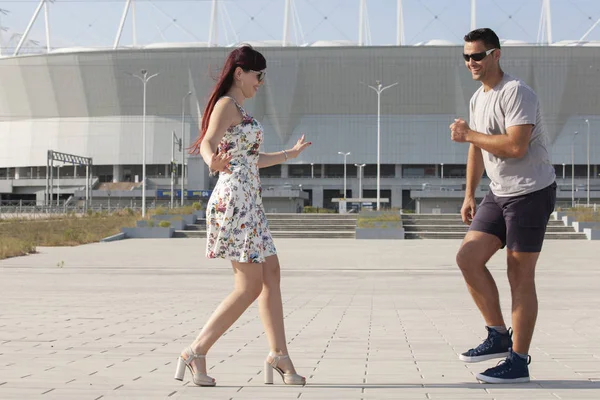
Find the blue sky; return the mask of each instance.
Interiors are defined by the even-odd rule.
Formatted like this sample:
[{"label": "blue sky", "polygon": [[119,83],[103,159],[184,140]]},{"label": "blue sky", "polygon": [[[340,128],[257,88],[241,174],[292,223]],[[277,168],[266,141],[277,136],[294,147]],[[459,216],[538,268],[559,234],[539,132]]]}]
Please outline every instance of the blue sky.
[{"label": "blue sky", "polygon": [[[121,0],[57,0],[51,6],[50,14],[52,43],[55,47],[77,46],[104,47],[113,43],[125,1]],[[162,42],[208,42],[211,0],[135,0],[138,44]],[[443,39],[458,43],[470,27],[470,0],[403,0],[406,44],[412,44],[433,39]],[[294,0],[304,36],[297,41],[312,42],[318,40],[358,40],[359,0]],[[231,23],[226,32],[222,23],[219,36],[221,44],[234,42],[236,34],[239,41],[282,40],[284,0],[224,0]],[[541,0],[477,0],[477,25],[491,27],[503,38],[536,43],[541,10]],[[553,41],[579,39],[600,17],[600,0],[551,0]],[[396,44],[396,0],[367,0],[372,45]],[[4,47],[13,33],[23,33],[39,1],[35,0],[0,0],[0,8],[11,12],[7,15],[0,14],[0,23],[9,30],[2,32]],[[43,13],[35,24],[30,38],[45,44]],[[124,45],[132,44],[132,26],[130,13],[122,39]],[[600,40],[600,25],[588,36],[588,40]]]}]

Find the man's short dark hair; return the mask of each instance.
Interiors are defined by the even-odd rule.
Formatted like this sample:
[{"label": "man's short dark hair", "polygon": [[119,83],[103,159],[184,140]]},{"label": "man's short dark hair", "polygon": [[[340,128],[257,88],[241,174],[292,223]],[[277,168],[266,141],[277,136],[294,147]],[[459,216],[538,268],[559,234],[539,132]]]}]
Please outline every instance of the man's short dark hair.
[{"label": "man's short dark hair", "polygon": [[480,28],[474,30],[470,32],[464,36],[464,41],[469,42],[482,41],[487,49],[495,48],[500,49],[500,41],[498,37],[494,31],[488,28]]}]

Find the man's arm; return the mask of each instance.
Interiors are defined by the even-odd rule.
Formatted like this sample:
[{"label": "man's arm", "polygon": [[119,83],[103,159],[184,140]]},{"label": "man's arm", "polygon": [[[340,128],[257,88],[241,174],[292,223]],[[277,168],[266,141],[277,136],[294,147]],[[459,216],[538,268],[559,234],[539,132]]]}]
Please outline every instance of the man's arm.
[{"label": "man's arm", "polygon": [[533,128],[533,124],[516,125],[508,127],[506,134],[492,135],[485,134],[471,130],[466,122],[461,119],[457,119],[451,126],[452,136],[452,140],[458,142],[467,142],[500,158],[522,158],[527,152]]},{"label": "man's arm", "polygon": [[484,169],[484,165],[482,153],[480,148],[473,144],[469,146],[468,154],[466,172],[466,185],[465,198],[475,198],[475,193],[476,189],[480,182],[483,175]]},{"label": "man's arm", "polygon": [[469,148],[467,162],[467,174],[465,196],[461,210],[461,214],[462,220],[465,224],[470,225],[475,216],[476,210],[475,192],[483,174],[484,168],[484,164],[481,149],[472,144],[471,144]]},{"label": "man's arm", "polygon": [[527,152],[533,128],[533,125],[520,125],[508,127],[506,134],[494,135],[486,135],[469,129],[466,137],[466,141],[500,158],[521,158],[525,156]]}]

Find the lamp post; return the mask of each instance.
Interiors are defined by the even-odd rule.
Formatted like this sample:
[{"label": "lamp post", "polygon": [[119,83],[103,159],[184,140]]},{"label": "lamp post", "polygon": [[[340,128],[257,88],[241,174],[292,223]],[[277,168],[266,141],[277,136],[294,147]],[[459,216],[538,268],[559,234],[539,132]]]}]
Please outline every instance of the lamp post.
[{"label": "lamp post", "polygon": [[590,124],[589,119],[585,119],[585,121],[587,125],[587,201],[586,203],[589,208],[590,202]]},{"label": "lamp post", "polygon": [[185,100],[193,93],[190,91],[183,97],[182,102],[181,127],[181,137],[182,167],[181,190],[181,206],[185,205],[184,204],[184,200],[185,178],[185,142],[184,138],[185,138],[184,130],[185,112]]},{"label": "lamp post", "polygon": [[57,165],[57,207],[60,207],[60,168],[63,166],[61,165]]},{"label": "lamp post", "polygon": [[359,186],[359,196],[358,194],[359,199],[362,199],[362,171],[366,164],[353,164],[358,168]]},{"label": "lamp post", "polygon": [[338,152],[338,154],[343,156],[344,158],[344,191],[343,198],[346,199],[346,160],[347,156],[351,154],[350,152],[346,153],[340,152]]},{"label": "lamp post", "polygon": [[399,82],[394,83],[390,85],[383,87],[380,81],[376,80],[376,87],[368,85],[368,87],[374,90],[377,94],[377,197],[377,210],[380,210],[380,146],[380,140],[381,126],[380,122],[381,118],[381,93],[385,90],[399,84]]},{"label": "lamp post", "polygon": [[146,211],[146,103],[147,83],[153,78],[159,75],[158,73],[148,76],[148,71],[144,69],[140,71],[142,75],[128,74],[139,79],[143,84],[143,107],[142,130],[142,217],[145,217]]},{"label": "lamp post", "polygon": [[174,190],[174,183],[176,171],[175,154],[174,147],[176,143],[178,145],[179,149],[183,154],[182,145],[182,139],[178,138],[174,131],[172,132],[171,147],[171,163],[170,167],[171,171],[171,197],[170,208],[174,208],[175,195]]},{"label": "lamp post", "polygon": [[574,141],[578,133],[579,132],[575,131],[573,136],[571,145],[572,171],[572,207],[575,207],[575,189],[574,178],[575,174],[574,173]]}]

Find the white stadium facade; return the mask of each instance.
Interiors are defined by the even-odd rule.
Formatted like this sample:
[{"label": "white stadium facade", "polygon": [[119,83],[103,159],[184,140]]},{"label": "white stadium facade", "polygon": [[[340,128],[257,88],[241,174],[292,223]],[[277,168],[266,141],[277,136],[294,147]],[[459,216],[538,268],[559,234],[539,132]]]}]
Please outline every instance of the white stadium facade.
[{"label": "white stadium facade", "polygon": [[[367,46],[360,42],[319,42],[290,46],[284,32],[284,40],[276,42],[249,42],[267,57],[268,71],[266,83],[254,100],[248,101],[248,110],[265,125],[265,153],[290,148],[303,133],[314,145],[294,161],[260,171],[267,211],[296,212],[304,205],[334,209],[345,185],[348,198],[377,198],[377,94],[369,86],[398,84],[381,93],[380,195],[386,207],[411,209],[426,213],[458,213],[464,192],[467,146],[450,142],[448,125],[457,117],[468,117],[468,101],[479,84],[472,80],[461,58],[462,44],[431,40],[417,45]],[[214,82],[213,77],[232,47],[201,43],[162,43],[135,47],[118,45],[118,36],[114,48],[62,48],[33,54],[3,53],[0,63],[0,201],[32,201],[42,206],[56,200],[73,205],[85,198],[86,172],[79,159],[53,160],[50,172],[48,151],[89,158],[93,202],[140,205],[143,155],[142,134],[144,125],[142,82],[130,74],[159,74],[147,83],[146,112],[146,200],[154,204],[170,200],[172,143],[183,135],[184,146],[197,137],[205,102]],[[559,203],[600,201],[600,43],[582,40],[535,44],[503,40],[502,66],[505,71],[521,78],[537,92],[548,134],[548,146],[557,175]],[[175,145],[175,188],[185,187],[185,202],[205,198],[215,184],[200,157],[185,155],[185,182],[181,182],[181,150]],[[485,194],[487,182],[484,178],[477,196]]]}]

